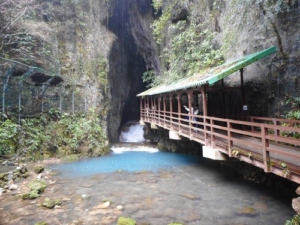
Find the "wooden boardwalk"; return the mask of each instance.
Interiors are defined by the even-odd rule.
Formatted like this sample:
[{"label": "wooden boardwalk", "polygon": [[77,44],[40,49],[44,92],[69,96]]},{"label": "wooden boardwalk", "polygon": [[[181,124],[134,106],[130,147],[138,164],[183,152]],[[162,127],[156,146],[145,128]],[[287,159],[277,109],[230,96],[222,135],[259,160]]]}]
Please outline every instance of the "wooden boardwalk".
[{"label": "wooden boardwalk", "polygon": [[141,121],[153,124],[176,133],[178,135],[200,143],[213,151],[217,151],[225,154],[227,158],[233,157],[263,169],[267,172],[273,173],[300,184],[300,141],[298,137],[300,136],[300,121],[270,118],[251,117],[246,121],[235,120],[213,117],[196,115],[189,119],[187,114],[175,112],[169,112],[157,110],[150,111],[142,108],[141,113]]}]

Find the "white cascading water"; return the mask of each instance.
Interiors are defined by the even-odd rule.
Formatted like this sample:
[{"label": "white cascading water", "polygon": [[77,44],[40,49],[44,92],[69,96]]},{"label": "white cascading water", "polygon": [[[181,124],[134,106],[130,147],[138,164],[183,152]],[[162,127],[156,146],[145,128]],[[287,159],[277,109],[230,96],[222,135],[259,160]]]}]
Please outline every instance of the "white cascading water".
[{"label": "white cascading water", "polygon": [[125,129],[121,131],[119,138],[120,143],[121,142],[125,142],[136,143],[145,142],[145,140],[143,136],[144,135],[143,126],[138,123],[135,123],[131,122],[125,125]]},{"label": "white cascading water", "polygon": [[121,132],[119,138],[120,143],[116,144],[115,145],[111,147],[111,149],[114,153],[119,154],[124,152],[133,151],[143,151],[153,153],[158,152],[158,148],[148,145],[144,137],[144,133],[143,126],[141,125],[137,122],[129,122],[123,127]]}]

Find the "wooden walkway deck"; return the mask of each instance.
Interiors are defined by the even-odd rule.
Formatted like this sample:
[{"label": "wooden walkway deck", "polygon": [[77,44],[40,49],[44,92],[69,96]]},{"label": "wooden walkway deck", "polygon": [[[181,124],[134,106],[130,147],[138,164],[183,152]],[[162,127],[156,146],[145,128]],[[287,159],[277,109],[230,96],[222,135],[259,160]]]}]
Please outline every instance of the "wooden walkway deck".
[{"label": "wooden walkway deck", "polygon": [[174,112],[171,113],[157,110],[150,112],[143,109],[141,113],[141,121],[154,124],[165,129],[175,132],[179,135],[202,144],[209,147],[214,151],[216,150],[228,156],[226,157],[233,157],[263,169],[267,172],[273,173],[300,184],[300,141],[298,137],[300,136],[300,121],[270,118],[252,117],[247,121],[232,120],[228,119],[205,116],[195,116],[190,121],[186,114]]}]

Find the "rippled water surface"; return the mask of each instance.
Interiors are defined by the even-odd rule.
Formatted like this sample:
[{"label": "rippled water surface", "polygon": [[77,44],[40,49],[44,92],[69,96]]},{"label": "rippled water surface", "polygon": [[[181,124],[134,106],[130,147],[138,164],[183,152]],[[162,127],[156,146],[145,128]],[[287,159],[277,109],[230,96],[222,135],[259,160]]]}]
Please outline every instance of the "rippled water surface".
[{"label": "rippled water surface", "polygon": [[[178,221],[188,225],[196,224],[213,225],[218,224],[222,225],[229,224],[243,225],[248,224],[281,225],[295,214],[291,206],[291,199],[283,198],[285,188],[260,187],[242,179],[238,175],[214,162],[209,160],[202,159],[198,156],[191,156],[180,154],[161,152],[141,147],[142,151],[137,147],[136,149],[116,148],[114,153],[103,157],[72,163],[60,165],[54,165],[52,169],[60,171],[59,178],[67,180],[70,185],[68,189],[71,193],[91,195],[90,200],[85,207],[90,208],[97,202],[107,198],[116,205],[122,205],[124,209],[120,216],[132,217],[138,222],[159,225],[167,224],[173,221]],[[91,189],[71,185],[71,183],[88,184],[92,182]]]}]

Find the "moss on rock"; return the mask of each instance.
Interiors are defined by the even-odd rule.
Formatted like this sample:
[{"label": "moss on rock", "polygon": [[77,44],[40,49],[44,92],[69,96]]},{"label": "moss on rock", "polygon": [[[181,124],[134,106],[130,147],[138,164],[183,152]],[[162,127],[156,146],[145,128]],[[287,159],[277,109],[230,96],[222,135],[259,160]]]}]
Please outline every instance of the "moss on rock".
[{"label": "moss on rock", "polygon": [[33,169],[35,173],[39,174],[40,173],[44,171],[44,166],[42,165],[35,165]]},{"label": "moss on rock", "polygon": [[38,193],[42,193],[45,189],[47,186],[46,182],[41,180],[34,180],[30,182],[28,186],[29,186],[31,192],[32,191],[36,191]]},{"label": "moss on rock", "polygon": [[130,218],[120,217],[118,220],[118,221],[117,225],[136,225],[136,221]]},{"label": "moss on rock", "polygon": [[79,159],[78,155],[74,154],[69,155],[65,156],[62,160],[65,162],[72,162],[80,160]]},{"label": "moss on rock", "polygon": [[37,191],[33,190],[35,191],[31,191],[28,193],[23,194],[22,197],[23,200],[30,199],[34,199],[39,197],[40,196]]},{"label": "moss on rock", "polygon": [[47,209],[51,209],[55,207],[56,203],[57,202],[53,199],[47,197],[47,198],[44,199],[41,205],[44,207],[49,208]]}]

